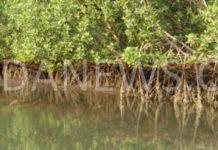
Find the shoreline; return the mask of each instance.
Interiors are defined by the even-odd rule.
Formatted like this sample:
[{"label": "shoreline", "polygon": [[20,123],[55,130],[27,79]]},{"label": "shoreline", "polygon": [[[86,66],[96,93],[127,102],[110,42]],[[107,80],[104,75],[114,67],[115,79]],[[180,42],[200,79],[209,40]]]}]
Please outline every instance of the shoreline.
[{"label": "shoreline", "polygon": [[204,65],[200,64],[194,65],[179,65],[160,67],[140,67],[142,66],[133,67],[126,65],[94,64],[89,63],[78,65],[76,69],[72,66],[68,66],[61,70],[57,70],[53,72],[46,71],[42,71],[39,65],[26,66],[7,62],[6,64],[1,64],[0,66],[2,74],[1,79],[3,85],[3,89],[7,91],[18,91],[27,86],[30,91],[34,92],[39,84],[45,86],[50,86],[53,91],[70,91],[76,87],[85,93],[88,89],[98,92],[109,92],[119,91],[121,97],[135,96],[135,97],[139,96],[144,101],[148,100],[157,101],[162,101],[162,99],[168,99],[173,102],[184,103],[194,103],[200,106],[204,103],[214,104],[218,103],[218,87],[217,89],[218,73],[217,71],[218,67],[215,63]]}]

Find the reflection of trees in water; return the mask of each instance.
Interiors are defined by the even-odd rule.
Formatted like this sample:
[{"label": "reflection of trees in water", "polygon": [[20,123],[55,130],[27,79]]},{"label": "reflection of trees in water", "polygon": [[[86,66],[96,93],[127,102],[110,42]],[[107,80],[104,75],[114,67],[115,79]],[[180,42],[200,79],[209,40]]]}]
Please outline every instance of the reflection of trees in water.
[{"label": "reflection of trees in water", "polygon": [[[192,145],[196,145],[196,148],[201,148],[201,149],[217,147],[215,142],[213,141],[218,139],[217,138],[217,130],[213,128],[218,124],[213,120],[217,120],[217,111],[215,114],[215,108],[211,107],[201,108],[203,107],[198,107],[198,105],[184,105],[176,103],[174,103],[174,108],[175,118],[176,118],[179,130],[179,140],[177,144],[178,145],[178,149],[184,149],[184,147],[189,139],[191,138],[187,138],[187,135],[191,136],[192,133]],[[208,129],[212,131],[213,132],[209,132]]]},{"label": "reflection of trees in water", "polygon": [[202,114],[202,107],[196,107],[195,110],[196,110],[195,115],[196,115],[195,119],[194,128],[193,138],[193,142],[195,142],[198,128],[199,126],[200,119]]},{"label": "reflection of trees in water", "polygon": [[210,137],[212,140],[210,144],[211,144],[211,148],[212,147],[218,148],[217,140],[218,136],[218,130],[217,132],[218,122],[218,113],[217,109],[213,108],[215,107],[210,106],[209,108],[205,110],[206,116],[205,116],[208,124],[211,131],[211,133]]},{"label": "reflection of trees in water", "polygon": [[[216,128],[218,125],[218,115],[217,111],[213,106],[202,108],[195,105],[175,103],[157,102],[148,101],[149,97],[145,97],[147,93],[141,93],[142,97],[134,97],[116,94],[106,93],[99,93],[91,91],[82,93],[76,90],[68,91],[51,91],[48,87],[43,87],[32,93],[27,89],[14,93],[5,93],[2,95],[9,97],[13,100],[8,102],[9,104],[16,105],[22,104],[22,106],[33,106],[42,107],[49,104],[56,105],[67,104],[66,113],[62,114],[62,121],[56,124],[65,124],[65,128],[63,132],[66,134],[72,125],[68,121],[69,117],[73,115],[78,115],[78,118],[88,113],[93,112],[92,119],[96,124],[106,122],[109,124],[118,121],[120,125],[120,118],[122,123],[119,127],[120,128],[113,126],[118,135],[125,135],[124,132],[134,131],[136,126],[137,132],[138,140],[142,139],[146,140],[151,138],[158,143],[159,142],[165,141],[174,145],[175,149],[186,149],[187,145],[192,145],[198,147],[204,146],[211,147],[217,147],[218,131]],[[34,126],[34,121],[28,125],[29,120],[31,117],[21,113],[24,116],[19,116],[19,112],[13,117],[14,119],[13,124],[19,125],[22,119],[27,119],[24,123],[23,127],[28,128],[26,132],[17,128],[16,131],[9,131],[18,134],[18,130],[25,133]],[[49,112],[46,117],[51,117],[51,118],[44,118],[44,120],[49,120],[52,118],[53,114]],[[13,125],[12,129],[16,127]],[[43,115],[41,115],[41,116],[43,120]],[[106,121],[110,119],[110,122]],[[46,127],[47,123],[44,124]]]}]

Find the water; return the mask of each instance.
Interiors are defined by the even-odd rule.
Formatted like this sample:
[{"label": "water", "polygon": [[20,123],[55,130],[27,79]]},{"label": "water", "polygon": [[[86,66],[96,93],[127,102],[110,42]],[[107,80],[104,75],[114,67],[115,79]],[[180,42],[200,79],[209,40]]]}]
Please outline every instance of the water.
[{"label": "water", "polygon": [[56,96],[47,94],[27,95],[23,96],[24,93],[17,93],[11,94],[5,93],[1,93],[0,100],[0,149],[3,150],[89,150],[177,150],[214,150],[218,149],[217,139],[218,141],[218,110],[210,106],[202,109],[198,109],[192,105],[185,106],[172,104],[168,102],[164,102],[157,104],[150,102],[146,104],[139,118],[139,106],[136,98],[132,98],[124,99],[124,107],[120,107],[120,100],[118,94],[98,93],[89,92],[81,93],[74,92],[70,97],[74,100],[71,101],[67,100],[60,100],[60,97],[54,100]]}]

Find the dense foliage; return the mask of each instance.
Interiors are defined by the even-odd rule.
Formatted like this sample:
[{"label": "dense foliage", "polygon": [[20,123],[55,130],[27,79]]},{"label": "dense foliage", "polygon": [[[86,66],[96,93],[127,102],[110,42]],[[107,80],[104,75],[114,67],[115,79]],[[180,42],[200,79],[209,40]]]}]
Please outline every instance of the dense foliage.
[{"label": "dense foliage", "polygon": [[3,59],[10,58],[26,62],[33,61],[38,63],[43,60],[47,60],[53,64],[63,63],[64,60],[67,59],[78,63],[85,59],[99,63],[104,62],[108,62],[112,63],[121,60],[129,64],[134,64],[136,61],[144,64],[150,63],[157,58],[163,64],[172,59],[174,63],[179,63],[181,58],[186,57],[191,61],[196,61],[196,59],[205,59],[211,56],[218,56],[218,0],[134,0],[34,0],[1,0],[0,5],[0,57]]}]

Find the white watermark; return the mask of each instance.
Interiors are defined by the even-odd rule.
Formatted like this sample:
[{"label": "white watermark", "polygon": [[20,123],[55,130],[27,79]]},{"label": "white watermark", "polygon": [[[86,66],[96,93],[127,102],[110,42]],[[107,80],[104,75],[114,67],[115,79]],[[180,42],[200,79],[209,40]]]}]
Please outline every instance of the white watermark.
[{"label": "white watermark", "polygon": [[[86,60],[83,61],[82,66],[79,70],[69,60],[65,60],[63,66],[60,70],[62,77],[58,79],[61,80],[61,85],[56,83],[57,82],[52,71],[45,70],[46,66],[49,66],[49,62],[43,60],[39,67],[35,70],[34,77],[28,73],[30,69],[23,63],[16,63],[19,69],[22,74],[19,78],[19,84],[15,86],[10,85],[11,75],[9,63],[13,65],[16,61],[4,61],[2,73],[3,77],[3,86],[5,91],[16,91],[20,90],[24,88],[28,82],[31,82],[31,91],[36,91],[38,84],[50,84],[52,89],[55,91],[59,90],[59,85],[64,90],[68,90],[71,85],[77,86],[83,91],[88,90],[88,77],[92,76],[92,78],[95,83],[92,83],[92,87],[97,91],[108,92],[112,92],[115,87],[109,85],[115,85],[117,81],[115,81],[116,79],[110,77],[116,76],[120,76],[121,81],[123,86],[126,91],[129,91],[135,87],[136,82],[140,84],[144,91],[150,91],[156,83],[157,78],[162,78],[157,80],[159,80],[161,89],[167,92],[174,91],[178,90],[183,83],[181,72],[179,75],[178,70],[173,72],[169,69],[167,65],[159,67],[159,61],[154,61],[153,65],[148,68],[143,67],[140,63],[131,67],[124,67],[127,65],[119,62],[116,68],[119,71],[114,72],[114,70],[107,69],[107,66],[101,65],[97,64],[91,67],[90,67]],[[198,66],[198,71],[192,70],[196,76],[191,79],[195,84],[198,83],[200,87],[204,90],[209,91],[218,91],[215,80],[211,86],[209,86],[207,81],[205,81],[205,71],[206,67],[210,64],[217,64],[217,60],[213,59],[204,62]],[[163,84],[163,76],[170,78],[173,84],[169,85],[167,84]],[[103,85],[100,83],[104,83],[105,80],[109,84]],[[190,90],[193,86],[187,84],[187,85]],[[210,74],[212,80],[216,79]],[[181,71],[184,69],[181,66]],[[44,76],[46,72],[46,76],[42,77]],[[111,82],[116,82],[112,84]]]}]

